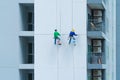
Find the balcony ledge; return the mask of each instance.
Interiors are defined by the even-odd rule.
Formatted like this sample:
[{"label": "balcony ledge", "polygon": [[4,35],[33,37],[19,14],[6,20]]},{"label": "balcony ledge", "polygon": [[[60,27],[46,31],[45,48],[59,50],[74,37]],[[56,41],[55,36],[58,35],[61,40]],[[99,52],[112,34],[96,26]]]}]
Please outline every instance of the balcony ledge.
[{"label": "balcony ledge", "polygon": [[88,69],[106,69],[106,64],[88,64]]},{"label": "balcony ledge", "polygon": [[34,31],[20,31],[19,36],[24,37],[33,37],[34,35]]},{"label": "balcony ledge", "polygon": [[34,69],[34,64],[20,64],[19,67],[19,69]]}]

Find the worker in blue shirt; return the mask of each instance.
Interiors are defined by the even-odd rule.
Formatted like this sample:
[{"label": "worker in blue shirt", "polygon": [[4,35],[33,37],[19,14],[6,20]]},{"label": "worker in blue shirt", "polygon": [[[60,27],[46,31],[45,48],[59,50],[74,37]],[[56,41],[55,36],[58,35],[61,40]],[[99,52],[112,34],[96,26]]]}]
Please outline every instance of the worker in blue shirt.
[{"label": "worker in blue shirt", "polygon": [[69,44],[70,44],[72,39],[75,40],[75,37],[73,37],[78,35],[76,34],[74,29],[73,28],[71,32],[70,30],[69,37]]}]

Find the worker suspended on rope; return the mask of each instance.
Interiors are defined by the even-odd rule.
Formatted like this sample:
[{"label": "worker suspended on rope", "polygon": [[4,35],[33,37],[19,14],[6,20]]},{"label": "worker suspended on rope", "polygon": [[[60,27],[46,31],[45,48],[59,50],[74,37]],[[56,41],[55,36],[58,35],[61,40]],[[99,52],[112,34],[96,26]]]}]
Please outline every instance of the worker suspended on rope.
[{"label": "worker suspended on rope", "polygon": [[56,31],[58,30],[56,29],[55,28],[54,37],[54,44],[56,44],[61,45],[60,39],[59,35],[60,37],[60,33]]},{"label": "worker suspended on rope", "polygon": [[71,40],[73,40],[73,42],[76,46],[75,41],[75,37],[73,37],[78,35],[76,34],[74,29],[73,28],[71,32],[70,30],[69,37],[69,44],[71,44]]}]

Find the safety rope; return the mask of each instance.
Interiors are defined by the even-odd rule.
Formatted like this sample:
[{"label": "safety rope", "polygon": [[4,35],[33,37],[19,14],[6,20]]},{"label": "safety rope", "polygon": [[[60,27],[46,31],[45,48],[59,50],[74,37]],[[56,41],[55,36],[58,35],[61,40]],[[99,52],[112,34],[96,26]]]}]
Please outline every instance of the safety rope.
[{"label": "safety rope", "polygon": [[61,32],[61,0],[60,1],[59,11],[60,23],[60,34]]},{"label": "safety rope", "polygon": [[[57,80],[59,80],[59,45],[57,48]],[[62,28],[61,20],[62,16],[61,15],[61,0],[58,0],[60,1],[59,4],[59,15],[60,21],[59,25],[60,23],[59,28],[60,26],[59,30],[61,34],[61,26]],[[73,50],[72,49],[73,62],[73,80],[75,80],[75,65],[74,61],[75,63],[74,58],[74,48],[72,48]],[[73,27],[73,0],[71,0],[72,10],[71,14],[72,14],[71,18],[72,16],[71,20],[72,18],[71,23],[71,30]],[[56,30],[58,25],[57,24],[58,24],[57,19],[57,13],[58,5],[58,1],[57,0],[56,1]]]},{"label": "safety rope", "polygon": [[74,58],[75,60],[74,55],[74,47],[72,51],[73,61],[73,80],[75,80],[75,61]]},{"label": "safety rope", "polygon": [[[74,47],[72,52],[73,56],[73,80],[75,80],[75,64],[74,61],[75,63],[74,56]],[[71,29],[73,29],[73,0],[71,1],[72,3],[71,2],[72,8],[72,17],[71,20],[72,18],[71,22],[72,26],[71,24]]]},{"label": "safety rope", "polygon": [[72,18],[71,22],[72,26],[71,24],[71,30],[73,27],[73,0],[72,1],[72,5],[71,3],[72,7]]},{"label": "safety rope", "polygon": [[59,80],[59,47],[57,45],[57,80]]},{"label": "safety rope", "polygon": [[[59,47],[57,45],[57,80],[59,80]],[[57,15],[58,11],[57,13],[58,5],[58,0],[56,0],[56,29],[58,29],[58,17]]]},{"label": "safety rope", "polygon": [[56,30],[57,28],[57,23],[58,25],[57,20],[57,0],[56,1]]}]

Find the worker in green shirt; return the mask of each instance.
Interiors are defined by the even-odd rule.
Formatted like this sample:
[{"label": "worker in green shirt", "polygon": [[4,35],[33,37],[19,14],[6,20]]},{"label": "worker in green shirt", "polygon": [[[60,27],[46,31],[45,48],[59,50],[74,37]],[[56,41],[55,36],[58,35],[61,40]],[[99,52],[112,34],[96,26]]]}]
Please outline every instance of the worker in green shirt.
[{"label": "worker in green shirt", "polygon": [[59,35],[60,37],[60,33],[56,31],[58,30],[56,29],[55,28],[54,37],[54,44],[56,44],[56,41],[58,45],[61,45]]}]

